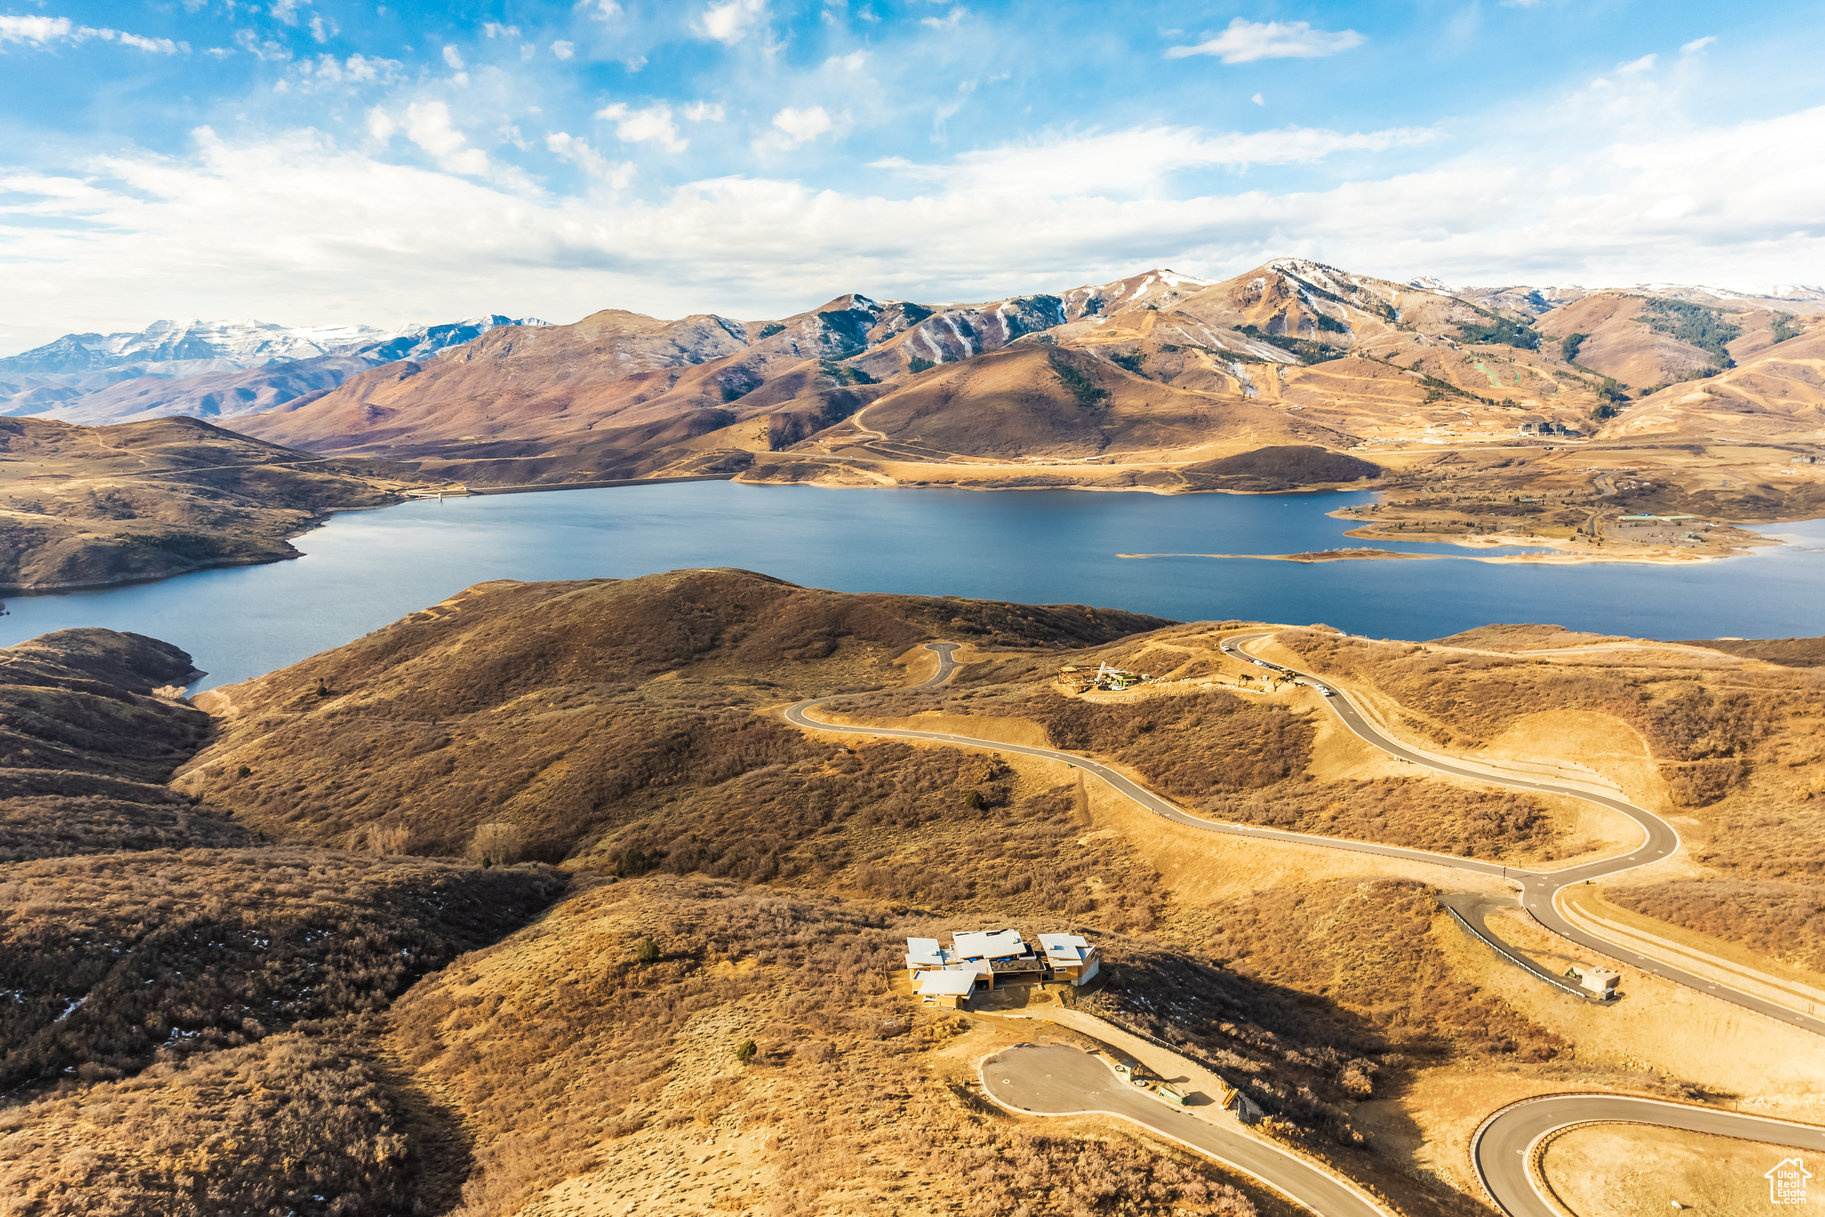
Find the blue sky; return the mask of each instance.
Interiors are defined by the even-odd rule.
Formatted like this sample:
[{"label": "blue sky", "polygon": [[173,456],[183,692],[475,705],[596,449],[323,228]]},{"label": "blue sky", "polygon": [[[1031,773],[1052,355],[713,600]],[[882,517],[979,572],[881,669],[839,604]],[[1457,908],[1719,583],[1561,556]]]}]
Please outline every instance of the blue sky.
[{"label": "blue sky", "polygon": [[1105,279],[1159,264],[1215,278],[1290,253],[1369,273],[1475,283],[1703,281],[1745,287],[1824,280],[1825,6],[1580,0],[1413,0],[1409,3],[987,3],[980,0],[720,0],[358,4],[327,0],[175,0],[137,4],[0,0],[0,352],[76,329],[137,328],[157,316],[252,317],[296,323],[434,321],[491,310],[569,320],[600,307],[760,317],[800,309],[847,290],[924,299],[984,298]]}]

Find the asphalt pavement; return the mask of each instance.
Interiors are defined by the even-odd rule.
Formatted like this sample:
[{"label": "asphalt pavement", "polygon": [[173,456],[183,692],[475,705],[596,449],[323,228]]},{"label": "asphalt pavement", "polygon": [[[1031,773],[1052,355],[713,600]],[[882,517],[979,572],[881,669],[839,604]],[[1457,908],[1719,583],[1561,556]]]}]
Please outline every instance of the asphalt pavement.
[{"label": "asphalt pavement", "polygon": [[1387,1217],[1387,1212],[1353,1184],[1265,1139],[1248,1134],[1240,1126],[1228,1127],[1201,1119],[1120,1078],[1106,1062],[1078,1048],[1062,1045],[1020,1045],[983,1061],[981,1075],[985,1091],[998,1103],[1025,1113],[1043,1115],[1106,1114],[1138,1123],[1245,1173],[1323,1217]]},{"label": "asphalt pavement", "polygon": [[[1629,1096],[1592,1093],[1587,1094],[1557,1094],[1524,1100],[1500,1109],[1485,1121],[1473,1138],[1471,1155],[1480,1180],[1497,1204],[1511,1217],[1563,1217],[1563,1211],[1537,1189],[1528,1165],[1538,1142],[1568,1127],[1595,1122],[1623,1122],[1759,1141],[1825,1154],[1825,1128],[1719,1110]],[[1771,1158],[1766,1166],[1773,1168],[1780,1158]]]}]

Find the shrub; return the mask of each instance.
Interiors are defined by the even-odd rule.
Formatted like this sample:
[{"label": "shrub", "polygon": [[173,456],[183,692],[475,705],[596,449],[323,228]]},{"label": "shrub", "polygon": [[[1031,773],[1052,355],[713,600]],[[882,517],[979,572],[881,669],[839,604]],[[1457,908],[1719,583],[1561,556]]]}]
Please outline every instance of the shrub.
[{"label": "shrub", "polygon": [[524,838],[519,826],[505,821],[489,821],[478,826],[471,839],[467,853],[469,859],[486,865],[514,863],[520,861],[524,848]]},{"label": "shrub", "polygon": [[1048,353],[1048,361],[1052,371],[1081,407],[1090,408],[1096,407],[1108,398],[1108,391],[1096,384],[1075,367],[1058,351]]},{"label": "shrub", "polygon": [[755,1041],[751,1039],[743,1040],[736,1048],[734,1055],[737,1060],[745,1064],[756,1056],[758,1050]]},{"label": "shrub", "polygon": [[657,943],[652,938],[648,937],[641,940],[636,949],[635,956],[637,962],[644,965],[656,964],[661,957],[661,952]]},{"label": "shrub", "polygon": [[1540,336],[1532,327],[1509,318],[1488,313],[1483,320],[1459,324],[1459,339],[1466,342],[1499,344],[1530,350],[1538,349]]}]

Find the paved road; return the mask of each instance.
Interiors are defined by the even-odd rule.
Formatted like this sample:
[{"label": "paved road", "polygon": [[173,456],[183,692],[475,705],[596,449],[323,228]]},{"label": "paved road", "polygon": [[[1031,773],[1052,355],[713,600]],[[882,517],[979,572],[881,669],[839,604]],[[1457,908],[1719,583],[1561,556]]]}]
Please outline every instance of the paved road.
[{"label": "paved road", "polygon": [[[1643,839],[1631,852],[1559,870],[1537,871],[1508,867],[1500,870],[1520,888],[1520,904],[1542,924],[1564,938],[1642,971],[1708,994],[1816,1034],[1825,1035],[1825,1020],[1717,983],[1635,951],[1578,927],[1560,913],[1555,898],[1561,890],[1586,881],[1609,877],[1662,860],[1677,852],[1681,841],[1675,828],[1654,814],[1619,798],[1548,781],[1496,776],[1472,767],[1454,764],[1405,747],[1382,733],[1346,695],[1332,687],[1332,696],[1322,699],[1348,730],[1383,751],[1424,768],[1506,788],[1578,798],[1618,812],[1634,821],[1643,830]],[[1268,636],[1266,632],[1225,638],[1221,648],[1232,657],[1260,663],[1242,649],[1247,642]],[[1487,874],[1496,868],[1466,860],[1455,860],[1458,867]],[[1283,671],[1313,685],[1323,685],[1321,678],[1284,667]]]},{"label": "paved road", "polygon": [[[1066,762],[1096,777],[1153,814],[1188,827],[1231,835],[1349,851],[1507,878],[1520,888],[1522,906],[1545,926],[1569,940],[1635,968],[1709,994],[1796,1027],[1825,1036],[1825,1020],[1713,982],[1582,930],[1559,913],[1553,898],[1562,889],[1587,880],[1608,877],[1667,857],[1679,847],[1678,832],[1661,818],[1622,799],[1544,781],[1501,777],[1416,752],[1382,734],[1342,692],[1322,699],[1350,731],[1381,750],[1427,769],[1509,788],[1584,799],[1619,812],[1641,826],[1644,840],[1629,853],[1555,871],[1534,871],[1429,851],[1210,820],[1190,813],[1099,761],[1054,749],[988,740],[955,733],[898,728],[833,724],[813,717],[810,711],[834,698],[804,700],[786,709],[786,720],[807,729],[932,742]],[[932,688],[951,679],[956,643],[928,643],[940,663],[935,674],[915,688]],[[1267,633],[1231,636],[1221,644],[1226,653],[1245,661],[1260,662],[1240,648]],[[1283,669],[1285,673],[1315,686],[1324,683],[1310,674]]]},{"label": "paved road", "polygon": [[1625,1122],[1768,1142],[1825,1154],[1825,1128],[1643,1098],[1602,1094],[1558,1094],[1520,1101],[1493,1113],[1475,1133],[1470,1153],[1480,1180],[1497,1204],[1512,1217],[1563,1217],[1560,1209],[1537,1190],[1527,1167],[1540,1140],[1568,1127],[1595,1122]]},{"label": "paved road", "polygon": [[[1194,816],[1097,761],[1057,750],[913,729],[831,724],[809,714],[831,698],[799,701],[784,712],[788,721],[807,729],[931,742],[1064,761],[1097,777],[1154,814],[1190,827],[1233,835],[1333,848],[1511,877],[1520,885],[1523,905],[1561,935],[1633,966],[1822,1035],[1825,1022],[1723,987],[1585,933],[1564,920],[1553,905],[1551,895],[1568,884],[1616,874],[1664,858],[1679,847],[1672,825],[1623,800],[1548,782],[1502,778],[1415,752],[1384,736],[1336,689],[1325,701],[1351,731],[1376,747],[1423,767],[1485,783],[1590,800],[1626,815],[1643,829],[1644,839],[1631,853],[1556,872],[1536,872],[1424,851],[1213,821]],[[1325,1217],[1382,1211],[1345,1181],[1241,1132],[1231,1133],[1123,1089],[1107,1068],[1076,1049],[1025,1046],[986,1061],[983,1082],[992,1097],[1022,1110],[1053,1115],[1096,1109],[1137,1121],[1254,1175]],[[1475,1134],[1471,1157],[1490,1196],[1512,1217],[1559,1217],[1557,1210],[1534,1190],[1525,1167],[1530,1149],[1540,1138],[1556,1130],[1593,1121],[1614,1120],[1756,1139],[1825,1152],[1825,1129],[1722,1111],[1617,1095],[1564,1094],[1523,1101],[1493,1114]],[[915,689],[933,688],[952,678],[956,643],[929,643],[939,668]],[[1239,648],[1257,635],[1230,637],[1222,646],[1232,656],[1254,661]],[[1315,676],[1282,670],[1313,685],[1323,684]]]},{"label": "paved road", "polygon": [[1324,1169],[1242,1129],[1209,1122],[1168,1104],[1118,1077],[1106,1063],[1077,1048],[1061,1045],[1021,1045],[986,1060],[981,1067],[984,1090],[997,1102],[1022,1112],[1041,1115],[1106,1114],[1132,1121],[1181,1142],[1264,1183],[1322,1217],[1387,1217],[1386,1211],[1355,1186]]}]

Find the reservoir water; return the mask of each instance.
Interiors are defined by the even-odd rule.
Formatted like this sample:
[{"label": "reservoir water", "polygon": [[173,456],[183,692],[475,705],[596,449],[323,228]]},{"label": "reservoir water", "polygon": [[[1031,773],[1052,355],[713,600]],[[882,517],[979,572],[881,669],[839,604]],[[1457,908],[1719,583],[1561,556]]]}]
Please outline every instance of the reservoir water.
[{"label": "reservoir water", "polygon": [[[102,626],[160,637],[190,651],[212,685],[245,679],[348,641],[482,580],[625,577],[685,567],[737,566],[820,587],[1103,605],[1187,620],[1236,618],[1329,625],[1375,636],[1427,639],[1494,622],[1544,622],[1584,630],[1673,639],[1825,634],[1825,520],[1770,528],[1792,544],[1693,566],[1488,564],[1468,561],[1337,561],[1307,564],[1248,558],[1122,558],[1119,554],[1283,554],[1362,545],[1326,512],[1373,498],[1361,493],[1264,496],[849,489],[702,482],[413,502],[379,511],[342,514],[295,542],[305,557],[269,565],[206,571],[157,582],[90,592],[8,598],[0,645],[73,626]],[[1380,548],[1454,554],[1473,552],[1446,545],[1388,543]]]}]

